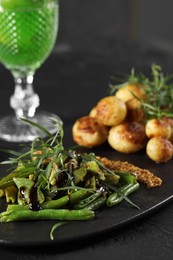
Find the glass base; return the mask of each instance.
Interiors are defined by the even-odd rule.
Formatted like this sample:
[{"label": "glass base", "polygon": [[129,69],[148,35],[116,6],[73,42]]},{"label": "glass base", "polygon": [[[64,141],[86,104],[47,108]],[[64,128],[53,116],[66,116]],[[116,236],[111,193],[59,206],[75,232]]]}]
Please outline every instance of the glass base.
[{"label": "glass base", "polygon": [[[0,119],[0,139],[2,139],[11,142],[27,142],[32,141],[38,136],[43,138],[46,136],[44,132],[43,133],[40,129],[22,121],[22,120],[16,118],[15,114],[14,116],[10,116],[2,117]],[[36,112],[35,117],[28,119],[44,127],[52,134],[56,133],[59,129],[55,122],[50,118],[54,118],[62,123],[61,119],[56,115],[48,112],[42,112]]]}]

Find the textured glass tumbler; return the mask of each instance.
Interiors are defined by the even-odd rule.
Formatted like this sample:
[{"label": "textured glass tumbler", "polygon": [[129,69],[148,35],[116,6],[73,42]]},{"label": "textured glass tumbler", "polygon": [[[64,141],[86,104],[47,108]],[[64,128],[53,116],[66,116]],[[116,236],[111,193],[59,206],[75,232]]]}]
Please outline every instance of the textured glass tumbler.
[{"label": "textured glass tumbler", "polygon": [[38,69],[47,58],[53,49],[56,39],[58,30],[59,14],[59,4],[58,0],[0,0],[0,61],[12,74],[14,78],[15,86],[14,94],[10,97],[10,105],[14,110],[14,115],[3,117],[0,118],[0,138],[8,141],[17,142],[24,142],[31,141],[38,136],[44,137],[44,133],[37,128],[21,120],[22,117],[43,126],[51,133],[58,131],[58,127],[53,119],[61,121],[59,117],[51,113],[42,111],[40,112],[36,110],[39,106],[40,102],[38,94],[35,93],[33,87],[33,79],[35,71]]}]

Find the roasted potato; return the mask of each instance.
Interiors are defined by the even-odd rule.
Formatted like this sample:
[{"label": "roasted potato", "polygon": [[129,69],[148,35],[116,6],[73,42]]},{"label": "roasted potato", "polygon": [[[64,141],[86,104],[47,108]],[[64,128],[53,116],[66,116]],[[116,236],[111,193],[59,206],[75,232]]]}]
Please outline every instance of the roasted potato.
[{"label": "roasted potato", "polygon": [[135,95],[138,98],[143,100],[146,96],[143,85],[138,83],[129,83],[125,84],[120,88],[118,90],[115,94],[116,97],[124,101],[125,103],[129,101],[130,100],[134,100],[134,105],[135,107],[139,105],[138,104],[136,97],[135,99]]},{"label": "roasted potato", "polygon": [[161,119],[153,118],[154,119],[150,119],[146,124],[145,129],[147,137],[150,138],[160,136],[165,138],[168,139],[171,137],[171,127],[165,120]]},{"label": "roasted potato", "polygon": [[173,118],[165,117],[162,119],[167,122],[170,126],[171,130],[171,135],[169,139],[173,144]]},{"label": "roasted potato", "polygon": [[100,145],[104,143],[107,139],[108,134],[108,130],[107,126],[103,125],[99,120],[93,117],[87,116],[83,116],[85,117],[82,117],[77,120],[76,121],[73,126],[72,131],[73,138],[76,143],[81,146],[88,147],[92,147]]},{"label": "roasted potato", "polygon": [[156,136],[158,137],[154,137],[149,140],[146,147],[146,152],[149,158],[156,162],[157,163],[164,163],[171,159],[173,154],[173,146],[171,142],[165,138],[164,138],[160,136]]},{"label": "roasted potato", "polygon": [[127,112],[126,121],[130,121],[133,122],[131,121],[145,122],[145,114],[143,109],[139,102],[139,101],[132,99],[130,100],[125,103],[127,108]]},{"label": "roasted potato", "polygon": [[136,152],[140,150],[145,147],[147,140],[145,133],[145,127],[141,124],[137,122],[125,122],[121,124],[120,124],[117,126],[111,128],[109,132],[108,138],[108,142],[112,148],[122,153],[131,153]]},{"label": "roasted potato", "polygon": [[[122,153],[133,153],[138,151],[147,146],[148,156],[152,158],[157,151],[153,152],[150,146],[158,145],[156,149],[159,149],[159,142],[162,150],[163,146],[163,142],[161,142],[160,138],[166,139],[165,144],[166,145],[170,143],[173,145],[173,118],[171,118],[172,108],[172,98],[170,94],[172,88],[171,84],[167,89],[162,83],[164,77],[160,66],[152,65],[152,78],[145,77],[143,74],[136,75],[134,69],[124,83],[120,85],[111,85],[112,88],[110,92],[111,96],[107,96],[101,99],[90,111],[88,117],[94,118],[98,122],[102,124],[102,127],[107,127],[107,129],[102,131],[108,131],[107,138],[109,145],[114,149]],[[99,132],[98,141],[92,141],[95,139],[94,134],[87,135],[83,134],[85,130],[82,130],[82,137],[74,134],[79,132],[79,128],[75,126],[73,132],[74,140],[79,144],[92,147],[93,146],[101,144],[107,140],[102,141],[100,139],[102,135],[99,130],[95,132]],[[157,87],[155,84],[157,79],[158,84],[162,84],[161,91],[163,95],[159,95]],[[165,161],[172,157],[170,147],[169,151],[165,152],[165,157],[168,159],[162,159]],[[90,127],[89,122],[85,122],[85,128]],[[155,158],[152,159],[159,162],[163,160]],[[156,138],[158,137],[155,142],[149,139]],[[80,140],[84,137],[84,142]]]},{"label": "roasted potato", "polygon": [[133,83],[127,83],[119,89],[118,90],[115,94],[115,96],[125,102],[127,109],[127,120],[132,121],[142,121],[144,117],[144,113],[140,102],[137,98],[144,100],[146,99],[146,94],[144,90],[144,88],[142,84],[137,83],[131,84]]},{"label": "roasted potato", "polygon": [[89,113],[89,116],[94,117],[96,117],[96,107],[93,107]]},{"label": "roasted potato", "polygon": [[125,118],[127,113],[127,109],[125,103],[121,100],[114,96],[107,96],[99,101],[96,106],[94,113],[96,118],[97,118],[105,125],[110,126],[114,126],[120,124]]}]

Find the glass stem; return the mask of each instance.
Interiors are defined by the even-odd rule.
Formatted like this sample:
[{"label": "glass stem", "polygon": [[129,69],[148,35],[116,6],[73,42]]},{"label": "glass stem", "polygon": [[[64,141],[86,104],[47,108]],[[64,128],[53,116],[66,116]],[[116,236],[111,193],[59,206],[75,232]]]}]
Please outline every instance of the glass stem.
[{"label": "glass stem", "polygon": [[10,105],[14,110],[17,118],[30,118],[34,116],[36,109],[39,105],[39,96],[34,92],[33,85],[33,74],[29,74],[31,75],[24,76],[14,75],[15,87],[14,94],[11,96],[10,101]]}]

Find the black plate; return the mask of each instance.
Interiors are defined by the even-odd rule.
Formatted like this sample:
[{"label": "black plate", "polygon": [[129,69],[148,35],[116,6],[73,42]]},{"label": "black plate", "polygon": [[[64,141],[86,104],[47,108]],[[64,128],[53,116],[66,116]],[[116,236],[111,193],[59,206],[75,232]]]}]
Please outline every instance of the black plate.
[{"label": "black plate", "polygon": [[[162,178],[163,182],[162,187],[151,189],[147,189],[144,185],[140,185],[140,189],[130,196],[131,200],[139,206],[140,210],[133,207],[126,202],[125,201],[113,208],[103,208],[96,213],[96,219],[89,221],[80,221],[68,224],[61,227],[54,232],[54,239],[52,242],[49,236],[52,226],[58,221],[42,221],[6,223],[0,223],[0,243],[6,245],[12,245],[16,246],[27,245],[32,246],[30,245],[58,244],[87,238],[112,229],[118,228],[147,215],[173,199],[173,171],[172,173],[173,160],[172,160],[165,164],[157,164],[153,162],[146,156],[145,151],[130,155],[121,154],[106,148],[93,151],[98,155],[107,157],[116,160],[127,161],[143,168],[147,168],[158,176]],[[4,203],[1,199],[0,205],[1,211],[4,207]]]}]

